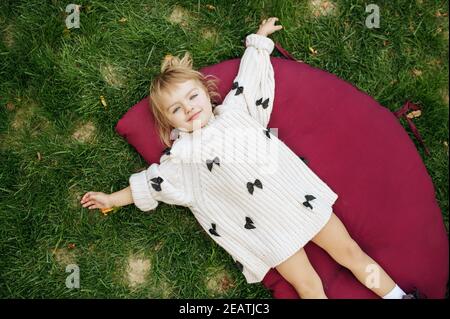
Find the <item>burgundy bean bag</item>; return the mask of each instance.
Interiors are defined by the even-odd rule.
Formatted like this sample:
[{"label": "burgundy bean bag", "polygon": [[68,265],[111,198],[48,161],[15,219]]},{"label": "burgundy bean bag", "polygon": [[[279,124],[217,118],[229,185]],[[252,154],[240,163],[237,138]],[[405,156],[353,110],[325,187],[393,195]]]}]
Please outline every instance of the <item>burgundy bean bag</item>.
[{"label": "burgundy bean bag", "polygon": [[[312,67],[307,64],[281,58],[271,57],[275,74],[275,98],[273,112],[268,127],[278,129],[278,137],[298,155],[304,158],[308,166],[340,196],[332,208],[346,226],[350,234],[371,257],[379,263],[402,289],[408,291],[416,287],[429,298],[444,298],[448,276],[448,240],[440,209],[435,198],[435,191],[430,177],[414,144],[395,115],[372,98],[349,83],[325,71]],[[121,118],[116,127],[116,131],[141,154],[148,164],[158,162],[165,146],[160,143],[149,107],[149,102],[146,98],[134,106]],[[322,249],[311,242],[304,247],[310,260],[322,279],[328,298],[379,298],[375,294],[358,282],[351,272],[338,264]],[[239,59],[233,59],[201,69],[204,74],[211,74],[220,78],[219,91],[223,98],[230,89],[239,67]],[[299,298],[294,288],[273,268],[264,278],[263,283],[271,291],[274,298]],[[291,56],[278,45],[278,49],[286,56]]]}]

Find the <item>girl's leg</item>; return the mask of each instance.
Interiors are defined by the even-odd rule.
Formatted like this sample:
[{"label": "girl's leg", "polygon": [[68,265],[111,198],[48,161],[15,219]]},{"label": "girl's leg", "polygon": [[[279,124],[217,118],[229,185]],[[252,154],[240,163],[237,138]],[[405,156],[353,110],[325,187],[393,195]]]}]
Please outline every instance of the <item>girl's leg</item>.
[{"label": "girl's leg", "polygon": [[[350,270],[360,282],[379,296],[382,297],[391,291],[396,285],[389,275],[370,257],[366,254],[350,236],[345,227],[338,217],[333,212],[330,220],[324,227],[312,240],[316,244],[323,249],[337,262]],[[376,285],[366,279],[373,279],[373,275],[371,272],[380,275],[376,279]]]},{"label": "girl's leg", "polygon": [[276,267],[277,271],[294,287],[301,298],[306,299],[327,299],[327,298],[323,289],[322,282],[319,276],[312,266],[303,248],[298,251],[298,252]]}]

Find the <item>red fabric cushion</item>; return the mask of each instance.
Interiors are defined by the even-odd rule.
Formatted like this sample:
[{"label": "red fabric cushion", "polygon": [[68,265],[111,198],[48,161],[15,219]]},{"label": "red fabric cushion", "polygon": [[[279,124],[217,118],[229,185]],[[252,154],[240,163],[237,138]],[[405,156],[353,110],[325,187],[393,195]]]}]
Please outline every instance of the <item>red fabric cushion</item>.
[{"label": "red fabric cushion", "polygon": [[[371,257],[378,262],[405,291],[416,287],[430,298],[444,298],[448,276],[448,241],[440,209],[435,198],[435,191],[430,177],[413,143],[395,115],[372,98],[349,83],[340,79],[334,75],[303,63],[272,57],[276,85],[274,108],[268,127],[278,129],[278,137],[298,155],[305,158],[309,167],[340,196],[332,208],[346,226],[350,234]],[[310,260],[322,279],[328,298],[379,298],[358,282],[351,272],[336,263],[326,252],[311,242],[304,247]],[[148,163],[158,162],[164,147],[159,141],[146,98],[131,108],[117,124],[116,131],[135,147]],[[211,74],[220,78],[219,91],[223,98],[231,88],[232,81],[237,74],[240,59],[233,59],[201,69],[204,74]],[[276,270],[272,269],[263,280],[263,284],[271,290],[274,298],[299,298],[293,287],[284,280]]]}]

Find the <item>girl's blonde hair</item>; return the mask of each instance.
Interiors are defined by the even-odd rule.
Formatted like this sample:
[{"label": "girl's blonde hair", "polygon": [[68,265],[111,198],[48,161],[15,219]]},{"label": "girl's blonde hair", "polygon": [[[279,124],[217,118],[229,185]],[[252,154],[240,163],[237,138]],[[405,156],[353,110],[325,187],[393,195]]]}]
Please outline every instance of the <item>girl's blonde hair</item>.
[{"label": "girl's blonde hair", "polygon": [[150,86],[150,103],[158,133],[163,144],[169,147],[172,145],[171,132],[173,128],[172,128],[164,114],[164,110],[161,97],[163,93],[167,93],[168,89],[172,88],[174,84],[182,83],[189,80],[194,80],[202,86],[208,94],[211,100],[212,104],[216,104],[220,98],[220,95],[217,91],[217,85],[216,83],[219,79],[211,75],[206,76],[200,72],[193,69],[193,64],[191,56],[187,51],[181,60],[177,57],[170,55],[166,55],[161,65],[161,73],[154,78]]}]

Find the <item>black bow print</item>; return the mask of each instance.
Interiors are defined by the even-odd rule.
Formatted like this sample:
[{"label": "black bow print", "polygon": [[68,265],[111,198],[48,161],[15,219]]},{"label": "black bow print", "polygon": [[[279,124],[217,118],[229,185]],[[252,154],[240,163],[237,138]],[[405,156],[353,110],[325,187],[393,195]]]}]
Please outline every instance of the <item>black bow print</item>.
[{"label": "black bow print", "polygon": [[236,89],[237,89],[237,90],[235,94],[236,96],[243,92],[243,86],[239,86],[238,82],[233,82],[232,90],[233,88],[233,90]]},{"label": "black bow print", "polygon": [[253,194],[254,188],[254,186],[259,187],[261,190],[263,187],[261,181],[258,179],[256,179],[254,183],[248,182],[247,184],[247,188],[250,194]]},{"label": "black bow print", "polygon": [[206,160],[206,164],[210,172],[212,170],[213,166],[213,164],[215,164],[219,166],[220,166],[220,161],[218,157],[216,156],[213,160],[209,160],[209,159]]},{"label": "black bow print", "polygon": [[263,109],[266,109],[269,105],[269,98],[268,98],[263,102],[262,103],[263,98],[260,98],[260,99],[256,101],[256,105],[262,105]]},{"label": "black bow print", "polygon": [[172,154],[170,153],[171,149],[171,147],[167,147],[167,148],[163,150],[163,154],[168,155]]},{"label": "black bow print", "polygon": [[212,228],[209,229],[209,232],[213,235],[220,237],[221,236],[217,233],[216,228],[216,224],[214,223],[210,224],[212,225]]},{"label": "black bow print", "polygon": [[256,228],[253,224],[253,222],[251,218],[247,217],[246,218],[246,223],[244,227],[247,229],[252,229]]},{"label": "black bow print", "polygon": [[240,262],[236,260],[235,263],[235,264],[240,271],[242,272],[243,270],[243,266]]},{"label": "black bow print", "polygon": [[150,180],[154,183],[151,184],[153,188],[157,191],[161,191],[161,184],[164,180],[160,177],[156,177],[158,178],[153,178]]},{"label": "black bow print", "polygon": [[270,128],[266,129],[263,130],[263,131],[268,138],[272,138],[270,136]]},{"label": "black bow print", "polygon": [[312,195],[305,195],[305,197],[306,201],[304,202],[303,203],[304,206],[309,208],[313,209],[312,205],[308,202],[315,199],[317,199]]}]

